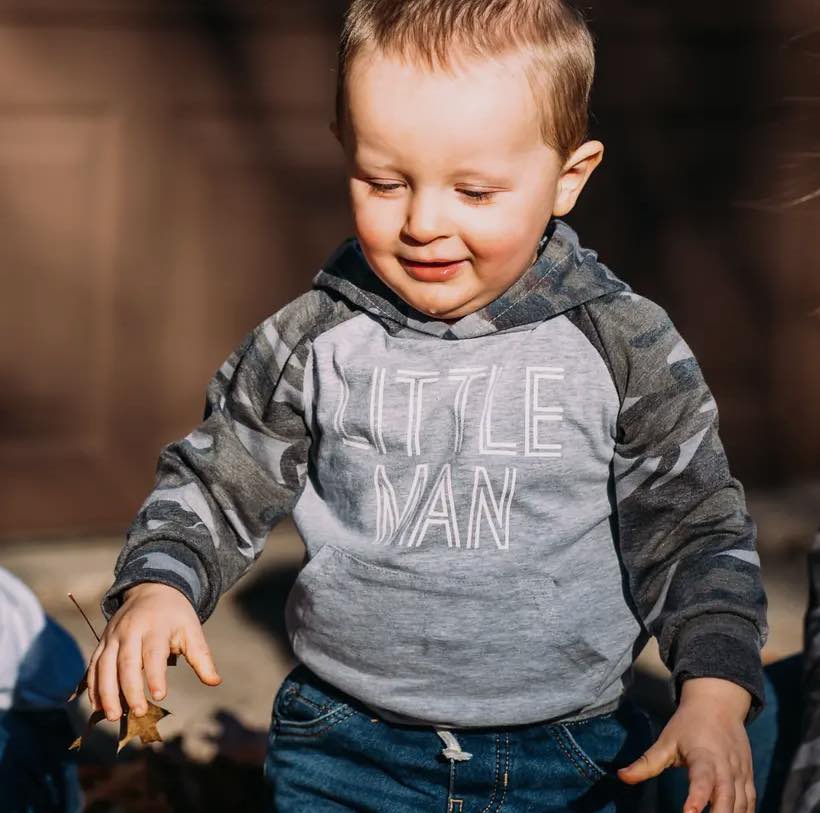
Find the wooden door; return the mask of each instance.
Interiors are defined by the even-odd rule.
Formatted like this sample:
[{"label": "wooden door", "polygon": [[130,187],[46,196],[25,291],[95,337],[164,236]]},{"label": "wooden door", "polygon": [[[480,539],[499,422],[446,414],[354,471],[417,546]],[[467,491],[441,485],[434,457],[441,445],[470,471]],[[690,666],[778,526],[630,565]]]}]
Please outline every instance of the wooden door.
[{"label": "wooden door", "polygon": [[186,432],[200,417],[208,378],[248,329],[307,286],[326,255],[349,230],[339,150],[327,128],[332,107],[336,15],[324,4],[242,3],[74,0],[1,0],[0,5],[0,267],[3,279],[0,321],[0,409],[0,535],[123,529],[148,491],[161,445]]}]

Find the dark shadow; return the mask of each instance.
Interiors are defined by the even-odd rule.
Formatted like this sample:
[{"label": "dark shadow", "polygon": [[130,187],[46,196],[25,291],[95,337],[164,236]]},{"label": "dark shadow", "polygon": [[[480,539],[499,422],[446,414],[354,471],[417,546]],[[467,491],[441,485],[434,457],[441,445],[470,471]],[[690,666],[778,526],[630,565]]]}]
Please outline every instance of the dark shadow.
[{"label": "dark shadow", "polygon": [[636,667],[633,672],[633,680],[626,692],[626,696],[648,713],[655,721],[662,721],[668,719],[674,711],[673,700],[669,680],[658,676]]},{"label": "dark shadow", "polygon": [[280,567],[267,567],[263,570],[253,571],[251,575],[240,583],[234,594],[234,600],[242,614],[248,621],[268,635],[283,658],[295,660],[291,650],[285,625],[285,607],[288,595],[300,569],[289,565]]},{"label": "dark shadow", "polygon": [[262,813],[270,809],[260,763],[252,764],[240,762],[218,755],[208,762],[198,762],[187,757],[182,748],[182,738],[178,736],[156,748],[143,748],[110,764],[91,763],[80,766],[80,775],[87,802],[85,813],[198,813],[223,813],[227,811],[242,811],[246,813]]}]

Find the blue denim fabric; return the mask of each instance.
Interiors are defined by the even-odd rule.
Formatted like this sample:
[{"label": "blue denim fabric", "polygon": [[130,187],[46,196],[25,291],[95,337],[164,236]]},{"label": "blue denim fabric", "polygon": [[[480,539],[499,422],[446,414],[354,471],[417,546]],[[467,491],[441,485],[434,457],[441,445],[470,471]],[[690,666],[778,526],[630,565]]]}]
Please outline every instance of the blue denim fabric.
[{"label": "blue denim fabric", "polygon": [[82,808],[82,798],[74,755],[67,750],[75,735],[64,710],[36,710],[26,711],[8,710],[0,712],[0,813],[78,813]]},{"label": "blue denim fabric", "polygon": [[497,729],[453,729],[462,750],[472,755],[466,762],[446,758],[442,753],[445,746],[433,728],[397,725],[384,721],[351,698],[320,680],[303,666],[296,667],[284,681],[275,698],[264,774],[270,788],[272,809],[284,813],[355,811],[359,813],[495,813],[502,810],[506,813],[637,813],[643,789],[629,787],[615,779],[615,771],[639,757],[655,737],[646,714],[630,702],[615,711],[583,721],[563,724],[540,723]]}]

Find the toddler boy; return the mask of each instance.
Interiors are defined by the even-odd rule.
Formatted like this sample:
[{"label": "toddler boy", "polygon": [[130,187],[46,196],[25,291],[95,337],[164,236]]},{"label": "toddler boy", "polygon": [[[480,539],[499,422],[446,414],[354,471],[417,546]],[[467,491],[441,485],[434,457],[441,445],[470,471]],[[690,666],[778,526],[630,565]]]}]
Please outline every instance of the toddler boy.
[{"label": "toddler boy", "polygon": [[[562,221],[603,156],[602,144],[585,139],[594,50],[581,17],[560,0],[353,0],[342,35],[335,135],[344,149],[356,236],[340,245],[305,294],[256,327],[209,385],[204,423],[161,453],[155,488],[138,514],[102,606],[111,620],[89,668],[89,696],[114,720],[120,715],[119,687],[134,710],[145,709],[141,667],[154,698],[164,697],[168,652],[183,652],[206,684],[220,682],[200,629],[220,596],[255,560],[273,523],[290,513],[307,547],[307,560],[287,601],[287,625],[300,666],[277,694],[268,770],[280,810],[499,810],[611,809],[633,785],[677,763],[689,766],[688,813],[713,802],[714,813],[753,811],[754,793],[744,719],[762,700],[759,648],[765,635],[765,606],[751,522],[717,436],[717,409],[692,354],[663,311],[616,278]],[[640,715],[625,714],[621,699],[632,662],[651,633],[673,675],[679,709],[652,747]],[[424,756],[434,730],[444,742],[449,769]]]}]

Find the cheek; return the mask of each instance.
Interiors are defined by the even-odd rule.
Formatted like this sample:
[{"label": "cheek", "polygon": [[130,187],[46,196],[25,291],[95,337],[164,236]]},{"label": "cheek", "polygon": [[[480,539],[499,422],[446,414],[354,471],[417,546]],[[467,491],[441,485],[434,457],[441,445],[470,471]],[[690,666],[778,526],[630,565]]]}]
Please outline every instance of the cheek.
[{"label": "cheek", "polygon": [[390,248],[393,244],[396,232],[390,213],[385,206],[374,205],[374,202],[366,200],[358,200],[354,198],[352,202],[352,215],[357,237],[362,244],[376,250]]},{"label": "cheek", "polygon": [[485,211],[479,211],[480,217],[474,218],[469,231],[470,249],[476,257],[488,263],[508,261],[528,252],[528,247],[537,240],[541,230],[548,220],[540,203],[528,196],[505,201],[503,206],[490,207]]},{"label": "cheek", "polygon": [[522,253],[526,253],[530,240],[529,231],[513,226],[505,229],[499,229],[485,230],[481,235],[476,235],[470,248],[472,252],[478,259],[488,263],[499,262],[513,258]]}]

